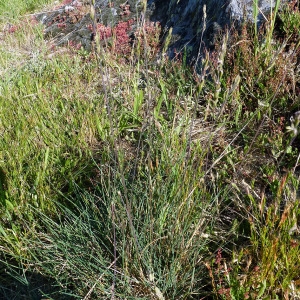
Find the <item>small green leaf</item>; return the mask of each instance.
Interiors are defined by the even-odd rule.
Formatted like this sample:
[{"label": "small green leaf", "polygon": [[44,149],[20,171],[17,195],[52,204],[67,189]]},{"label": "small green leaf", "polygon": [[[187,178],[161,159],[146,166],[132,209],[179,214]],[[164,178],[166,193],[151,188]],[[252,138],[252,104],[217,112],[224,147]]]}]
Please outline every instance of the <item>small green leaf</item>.
[{"label": "small green leaf", "polygon": [[262,281],[260,289],[257,295],[257,298],[260,298],[264,293],[266,289],[266,280],[265,280],[263,281]]},{"label": "small green leaf", "polygon": [[15,208],[13,204],[11,203],[13,202],[8,201],[10,200],[5,199],[5,203],[6,209],[11,210],[11,211]]}]

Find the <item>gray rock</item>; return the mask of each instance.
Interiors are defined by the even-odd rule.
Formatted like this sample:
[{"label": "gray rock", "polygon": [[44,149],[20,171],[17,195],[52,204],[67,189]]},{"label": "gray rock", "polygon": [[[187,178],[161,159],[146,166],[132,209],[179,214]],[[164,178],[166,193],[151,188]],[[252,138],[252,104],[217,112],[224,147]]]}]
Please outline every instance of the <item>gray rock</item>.
[{"label": "gray rock", "polygon": [[[173,57],[175,52],[185,50],[190,60],[195,60],[200,50],[200,54],[204,47],[207,49],[212,49],[221,33],[226,27],[237,26],[244,20],[261,23],[274,7],[276,0],[258,0],[258,16],[256,21],[253,17],[253,0],[152,0],[148,2],[148,8],[150,12],[150,19],[153,21],[158,21],[162,23],[166,37],[168,29],[172,28],[172,34],[175,38],[171,40],[168,49],[169,56]],[[281,3],[288,1],[282,0]]]},{"label": "gray rock", "polygon": [[[36,18],[45,25],[44,35],[46,39],[51,39],[54,45],[59,46],[69,44],[83,46],[86,50],[90,50],[93,38],[92,33],[92,21],[90,15],[90,1],[86,0],[73,0],[70,4],[61,6],[53,10],[36,14]],[[115,26],[120,22],[125,22],[131,19],[137,20],[142,8],[140,0],[117,0],[113,1],[105,0],[96,0],[95,3],[96,17],[97,23],[102,24],[107,27],[111,28]]]},{"label": "gray rock", "polygon": [[[237,26],[244,20],[261,23],[275,5],[276,0],[258,0],[259,12],[257,20],[253,20],[253,0],[147,0],[146,18],[155,22],[160,21],[162,28],[162,39],[166,40],[170,28],[172,28],[172,34],[168,37],[169,42],[167,52],[171,58],[177,53],[184,51],[191,62],[196,60],[198,56],[205,49],[212,50],[226,27]],[[62,6],[51,12],[41,13],[37,15],[37,19],[45,24],[45,36],[52,39],[56,45],[63,45],[71,42],[82,46],[88,50],[91,49],[91,44],[92,36],[91,27],[90,8],[88,0],[74,0],[69,5]],[[95,3],[97,22],[101,23],[105,26],[113,27],[120,22],[128,21],[130,19],[134,19],[136,23],[143,15],[142,6],[143,0],[117,0],[113,1],[105,0],[96,0]],[[281,3],[288,1],[289,0],[282,0]],[[137,24],[132,24],[133,29]]]}]

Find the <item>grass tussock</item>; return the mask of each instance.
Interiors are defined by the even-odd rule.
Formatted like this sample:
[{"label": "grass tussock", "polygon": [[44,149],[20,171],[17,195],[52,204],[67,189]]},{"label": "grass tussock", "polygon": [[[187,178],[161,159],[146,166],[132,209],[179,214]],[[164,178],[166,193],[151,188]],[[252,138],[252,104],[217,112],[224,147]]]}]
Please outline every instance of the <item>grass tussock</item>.
[{"label": "grass tussock", "polygon": [[[172,61],[160,54],[159,25],[141,22],[131,47],[120,47],[118,40],[106,44],[96,38],[92,54],[72,46],[54,49],[43,38],[42,27],[24,16],[16,18],[17,28],[7,27],[8,19],[6,2],[1,3],[0,68],[0,199],[1,209],[0,238],[0,294],[3,299],[133,299],[294,299],[300,298],[299,269],[299,136],[299,31],[300,14],[296,1],[273,14],[263,27],[257,28],[250,24],[243,24],[239,30],[232,28],[221,37],[214,51],[203,55],[200,68],[187,65],[183,54]],[[18,14],[23,14],[43,3],[34,2],[34,7],[25,6],[18,7]]]}]

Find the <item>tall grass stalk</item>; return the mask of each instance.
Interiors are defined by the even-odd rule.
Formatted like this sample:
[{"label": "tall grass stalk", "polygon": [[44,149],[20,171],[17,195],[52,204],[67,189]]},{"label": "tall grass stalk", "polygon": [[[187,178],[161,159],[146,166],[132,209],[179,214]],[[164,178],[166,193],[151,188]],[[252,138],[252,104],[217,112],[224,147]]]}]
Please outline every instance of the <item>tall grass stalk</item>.
[{"label": "tall grass stalk", "polygon": [[258,19],[259,5],[259,1],[257,0],[253,0],[253,13],[254,29],[254,35],[256,40],[258,41]]},{"label": "tall grass stalk", "polygon": [[275,4],[274,11],[272,6],[271,11],[269,24],[268,33],[266,37],[266,47],[269,48],[272,41],[273,32],[274,32],[275,23],[279,8],[281,1],[282,0],[275,0]]}]

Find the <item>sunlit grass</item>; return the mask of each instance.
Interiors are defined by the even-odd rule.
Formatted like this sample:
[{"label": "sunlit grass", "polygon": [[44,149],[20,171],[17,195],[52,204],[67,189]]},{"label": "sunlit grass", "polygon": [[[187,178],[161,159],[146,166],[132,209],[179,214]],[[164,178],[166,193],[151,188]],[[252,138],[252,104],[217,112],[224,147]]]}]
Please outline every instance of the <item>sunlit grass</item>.
[{"label": "sunlit grass", "polygon": [[[69,47],[51,50],[42,35],[42,27],[26,22],[15,31],[6,31],[0,44],[0,150],[0,201],[1,205],[0,244],[0,298],[9,299],[16,297],[45,297],[52,299],[197,299],[203,297],[219,299],[291,299],[299,297],[299,200],[298,196],[299,162],[298,136],[299,84],[299,36],[296,30],[299,12],[288,7],[278,14],[283,23],[277,28],[271,16],[266,31],[244,23],[240,33],[232,32],[230,38],[226,35],[214,52],[204,57],[198,74],[190,67],[180,61],[157,61],[158,41],[148,52],[141,39],[127,56],[103,49],[94,55]],[[24,13],[37,7],[20,6],[18,13]],[[273,42],[265,42],[271,36]]]},{"label": "sunlit grass", "polygon": [[51,0],[12,0],[8,1],[4,0],[0,0],[0,22],[4,21],[11,22],[19,19],[20,16],[26,13],[31,13],[35,10],[39,8],[41,8],[47,4],[55,2]]}]

